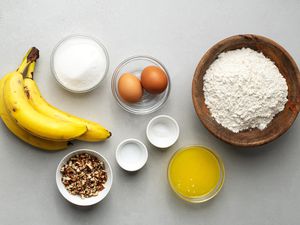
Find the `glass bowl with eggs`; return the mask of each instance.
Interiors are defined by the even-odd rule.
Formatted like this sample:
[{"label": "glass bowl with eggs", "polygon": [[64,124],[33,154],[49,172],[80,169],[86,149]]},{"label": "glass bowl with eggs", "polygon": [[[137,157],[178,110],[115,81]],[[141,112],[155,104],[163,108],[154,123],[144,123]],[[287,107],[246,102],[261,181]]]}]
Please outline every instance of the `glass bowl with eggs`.
[{"label": "glass bowl with eggs", "polygon": [[113,94],[119,105],[125,110],[131,113],[140,115],[152,113],[162,107],[166,101],[169,95],[171,86],[169,74],[163,64],[151,57],[147,56],[134,56],[125,60],[116,68],[112,77],[111,86]]}]

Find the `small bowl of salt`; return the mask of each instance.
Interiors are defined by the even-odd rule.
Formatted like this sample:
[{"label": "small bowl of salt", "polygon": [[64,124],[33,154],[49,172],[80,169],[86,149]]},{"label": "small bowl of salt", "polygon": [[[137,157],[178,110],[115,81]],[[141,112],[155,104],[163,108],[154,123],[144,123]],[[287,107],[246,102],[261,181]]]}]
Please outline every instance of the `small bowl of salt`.
[{"label": "small bowl of salt", "polygon": [[109,63],[109,58],[108,53],[105,47],[101,42],[94,38],[82,35],[71,35],[61,40],[55,47],[51,56],[51,70],[57,81],[62,87],[71,92],[78,93],[85,93],[94,90],[104,79],[108,73]]}]

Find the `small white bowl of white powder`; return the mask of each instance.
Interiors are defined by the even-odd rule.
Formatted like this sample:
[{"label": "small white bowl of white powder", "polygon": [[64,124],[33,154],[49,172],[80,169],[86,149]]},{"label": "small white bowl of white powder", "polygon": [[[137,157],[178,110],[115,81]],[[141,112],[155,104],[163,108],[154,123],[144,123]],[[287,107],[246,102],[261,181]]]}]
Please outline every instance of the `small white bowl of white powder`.
[{"label": "small white bowl of white powder", "polygon": [[99,41],[90,37],[82,35],[73,35],[65,38],[58,43],[54,49],[51,56],[51,70],[59,84],[60,84],[67,90],[76,93],[81,93],[88,92],[96,88],[105,77],[108,71],[109,65],[109,57],[105,46]]}]

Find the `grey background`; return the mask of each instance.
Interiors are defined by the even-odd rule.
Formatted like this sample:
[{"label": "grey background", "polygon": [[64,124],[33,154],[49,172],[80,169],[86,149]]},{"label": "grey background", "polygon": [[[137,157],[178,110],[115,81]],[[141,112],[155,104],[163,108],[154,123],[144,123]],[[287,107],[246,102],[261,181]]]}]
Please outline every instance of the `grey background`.
[{"label": "grey background", "polygon": [[[98,121],[113,131],[113,137],[105,143],[77,143],[65,151],[51,153],[37,150],[18,140],[0,122],[0,225],[24,224],[28,225],[57,224],[113,224],[117,225],[134,224],[234,224],[245,225],[262,224],[278,225],[285,224],[294,225],[299,224],[300,218],[299,208],[300,164],[299,135],[300,127],[299,118],[285,135],[272,143],[259,148],[243,149],[231,146],[218,140],[205,129],[197,118],[191,101],[191,83],[196,65],[207,49],[219,40],[235,34],[254,33],[270,37],[285,47],[299,64],[300,60],[300,12],[300,0],[272,1],[253,0],[249,1],[164,1],[154,0],[124,1],[68,0],[26,1],[0,0],[0,66],[1,76],[15,69],[27,49],[33,45],[39,48],[41,55],[37,67],[36,80],[45,98],[59,108],[80,116]],[[124,59],[135,54],[146,54],[157,58],[164,63],[170,73],[173,85],[169,99],[164,108],[155,113],[145,116],[134,116],[122,110],[116,103],[111,93],[110,80],[113,70]],[[100,39],[107,47],[111,60],[109,75],[100,87],[88,94],[80,95],[68,93],[59,86],[50,72],[49,60],[52,49],[61,38],[74,33],[86,34]],[[226,170],[226,179],[224,187],[216,198],[204,204],[196,205],[189,204],[177,198],[169,188],[166,175],[167,164],[172,154],[182,145],[199,144],[211,147],[223,158]],[[88,208],[78,208],[66,202],[57,190],[54,177],[57,164],[64,155],[78,148],[90,148],[98,151],[108,158],[112,165],[114,174],[114,182],[109,196],[98,205]],[[177,119],[181,129],[179,141],[167,151],[160,151],[152,147],[147,141],[145,135],[145,128],[150,118],[160,114],[168,114]],[[137,138],[146,143],[149,151],[149,160],[146,166],[136,174],[129,174],[123,171],[117,166],[114,155],[117,144],[126,138]]]}]

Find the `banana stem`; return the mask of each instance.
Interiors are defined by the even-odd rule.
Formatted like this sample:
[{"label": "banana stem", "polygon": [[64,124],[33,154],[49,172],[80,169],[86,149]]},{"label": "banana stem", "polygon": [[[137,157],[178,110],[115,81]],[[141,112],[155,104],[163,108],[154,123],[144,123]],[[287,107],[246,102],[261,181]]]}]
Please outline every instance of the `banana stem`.
[{"label": "banana stem", "polygon": [[24,72],[32,62],[35,62],[39,57],[39,50],[37,48],[33,47],[26,53],[26,54],[20,66],[17,70],[18,73],[19,71],[22,75]]},{"label": "banana stem", "polygon": [[25,61],[27,58],[32,49],[32,46],[26,53],[22,60],[23,61]]},{"label": "banana stem", "polygon": [[22,62],[21,64],[17,70],[18,72],[23,73],[26,68],[28,65],[26,64],[28,55],[29,55],[32,49],[31,47],[27,52],[25,56],[23,57]]},{"label": "banana stem", "polygon": [[36,63],[34,60],[33,62],[29,64],[28,69],[26,74],[26,78],[33,79],[33,76],[35,68]]}]

